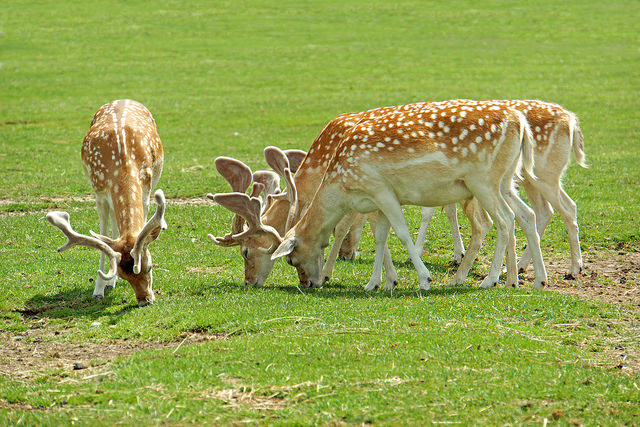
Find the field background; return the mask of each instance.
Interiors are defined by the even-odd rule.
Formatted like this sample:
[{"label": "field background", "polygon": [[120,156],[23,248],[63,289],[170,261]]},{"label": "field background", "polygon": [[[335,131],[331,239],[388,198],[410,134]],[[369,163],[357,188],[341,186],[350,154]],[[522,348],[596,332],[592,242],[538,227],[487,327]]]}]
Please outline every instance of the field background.
[{"label": "field background", "polygon": [[[271,1],[176,2],[8,1],[0,9],[0,278],[3,284],[0,313],[0,424],[190,423],[347,424],[483,423],[640,424],[639,333],[640,308],[629,299],[607,303],[553,292],[531,292],[529,275],[517,290],[477,290],[493,246],[492,233],[465,287],[446,288],[452,251],[444,214],[435,217],[424,259],[437,280],[433,291],[418,295],[415,271],[399,262],[400,288],[392,294],[363,292],[373,261],[373,241],[367,231],[356,263],[339,262],[331,284],[303,295],[296,287],[296,272],[279,262],[264,289],[245,288],[239,251],[212,246],[205,235],[227,233],[231,215],[216,206],[177,204],[177,199],[195,199],[228,189],[212,164],[220,154],[241,159],[254,169],[265,168],[261,150],[268,145],[306,149],[325,123],[340,113],[411,102],[457,98],[537,98],[562,104],[580,117],[590,169],[569,166],[564,187],[578,205],[583,250],[587,261],[626,263],[640,247],[640,162],[638,114],[640,107],[640,4],[636,1],[505,2]],[[80,144],[94,112],[104,103],[121,97],[139,100],[153,112],[165,150],[165,167],[159,186],[170,199],[167,230],[154,245],[156,305],[137,310],[131,287],[123,280],[102,302],[90,299],[99,255],[90,249],[76,248],[59,255],[54,251],[65,239],[42,218],[48,209],[68,210],[77,231],[98,230],[98,218],[80,162]],[[555,216],[542,242],[545,259],[560,265],[569,257],[563,222]],[[619,286],[617,275],[591,276],[603,288]],[[391,239],[394,260],[407,257],[397,240]],[[417,228],[418,209],[407,209],[408,220]],[[71,362],[84,362],[88,369],[73,371]],[[638,283],[625,277],[625,287],[637,290]],[[564,287],[561,275],[554,275],[553,286]]]}]

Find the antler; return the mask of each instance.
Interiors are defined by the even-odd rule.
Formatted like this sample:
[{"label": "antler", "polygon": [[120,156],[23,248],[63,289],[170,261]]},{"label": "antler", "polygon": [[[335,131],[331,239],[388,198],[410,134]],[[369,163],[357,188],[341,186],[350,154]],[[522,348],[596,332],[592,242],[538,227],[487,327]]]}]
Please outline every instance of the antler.
[{"label": "antler", "polygon": [[253,197],[253,198],[244,193],[233,192],[235,193],[226,193],[216,194],[212,196],[215,202],[238,215],[243,217],[246,221],[248,229],[238,234],[233,235],[229,234],[222,238],[209,234],[210,239],[215,243],[222,246],[231,246],[239,244],[248,236],[257,232],[268,234],[279,244],[283,239],[280,235],[273,227],[262,224],[260,216],[261,212],[261,206],[260,199]]},{"label": "antler", "polygon": [[295,221],[298,210],[298,202],[297,189],[294,182],[289,161],[285,153],[277,147],[269,146],[264,149],[265,161],[284,179],[287,186],[287,194],[290,204],[290,208],[287,219],[285,230],[289,230]]},{"label": "antler", "polygon": [[135,274],[139,274],[141,270],[141,260],[143,251],[151,243],[157,239],[161,231],[167,229],[167,224],[164,218],[166,203],[165,197],[163,191],[159,189],[155,193],[154,197],[157,204],[157,208],[154,214],[144,226],[137,238],[133,248],[130,253],[134,261],[134,265],[133,270]]},{"label": "antler", "polygon": [[78,245],[92,247],[100,250],[109,257],[110,263],[109,272],[106,274],[98,269],[98,274],[105,280],[110,280],[117,274],[117,267],[121,259],[121,254],[115,251],[106,243],[96,238],[80,234],[73,230],[70,223],[70,215],[66,212],[56,211],[51,212],[46,215],[47,220],[53,225],[59,228],[68,238],[68,242],[57,249],[58,253],[74,246]]},{"label": "antler", "polygon": [[[252,181],[252,171],[248,166],[239,160],[227,157],[219,157],[215,159],[216,169],[231,186],[233,192],[245,193]],[[243,222],[242,217],[236,215],[233,219],[231,233],[239,233],[243,228]]]},{"label": "antler", "polygon": [[307,154],[305,151],[297,149],[290,149],[288,150],[284,150],[284,153],[289,161],[290,167],[292,174],[295,174],[299,168]]}]

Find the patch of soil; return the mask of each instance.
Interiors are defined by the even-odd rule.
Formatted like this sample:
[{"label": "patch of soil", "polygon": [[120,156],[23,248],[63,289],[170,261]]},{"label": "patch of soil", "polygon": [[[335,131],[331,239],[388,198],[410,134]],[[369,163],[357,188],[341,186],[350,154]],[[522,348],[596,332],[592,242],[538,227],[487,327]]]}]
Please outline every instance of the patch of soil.
[{"label": "patch of soil", "polygon": [[[91,195],[86,196],[62,197],[41,197],[37,199],[38,202],[55,204],[72,202],[83,203],[95,202],[95,196]],[[177,197],[179,198],[170,198],[166,200],[169,205],[190,206],[211,206],[215,204],[214,202],[206,198],[201,198],[197,197],[193,198]],[[21,216],[29,214],[53,210],[53,208],[40,208],[34,207],[27,210],[0,212],[0,216]],[[0,206],[3,206],[13,204],[17,204],[20,202],[10,199],[0,199]]]},{"label": "patch of soil", "polygon": [[[177,354],[181,346],[215,340],[227,339],[225,334],[211,334],[204,332],[188,332],[183,334],[179,341],[171,342],[120,341],[110,342],[87,342],[81,343],[59,340],[61,336],[74,333],[71,329],[62,332],[49,330],[45,327],[38,327],[36,322],[34,328],[19,332],[0,331],[0,375],[6,375],[14,379],[29,379],[41,372],[50,369],[68,371],[80,371],[85,378],[94,374],[99,370],[104,370],[110,361],[115,358],[129,355],[142,350],[174,348]],[[55,335],[56,341],[51,340]]]},{"label": "patch of soil", "polygon": [[[629,252],[604,249],[598,253],[588,254],[583,254],[584,262],[582,273],[576,280],[565,280],[564,276],[569,266],[569,260],[563,259],[550,259],[545,261],[549,282],[546,290],[574,296],[580,298],[627,306],[634,311],[640,312],[640,252]],[[525,275],[521,275],[531,284],[534,276],[531,266]]]}]

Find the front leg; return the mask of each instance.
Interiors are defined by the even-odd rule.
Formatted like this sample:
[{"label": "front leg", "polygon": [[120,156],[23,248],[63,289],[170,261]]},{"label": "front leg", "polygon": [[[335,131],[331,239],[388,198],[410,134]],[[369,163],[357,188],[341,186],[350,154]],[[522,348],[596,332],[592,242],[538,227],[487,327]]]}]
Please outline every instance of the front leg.
[{"label": "front leg", "polygon": [[375,201],[379,209],[387,218],[391,226],[394,230],[397,236],[404,245],[417,272],[419,278],[421,290],[429,290],[431,285],[431,274],[422,261],[420,256],[420,252],[416,247],[412,239],[404,216],[402,212],[401,206],[394,194],[390,191],[385,191],[378,194]]},{"label": "front leg", "polygon": [[365,291],[370,291],[378,289],[382,280],[382,273],[383,259],[388,252],[387,241],[390,229],[390,225],[388,220],[385,215],[379,212],[377,216],[377,220],[371,225],[374,229],[374,233],[376,244],[376,250],[373,269],[371,277],[368,283],[365,287]]},{"label": "front leg", "polygon": [[322,273],[323,283],[327,282],[330,278],[342,244],[354,221],[358,215],[355,211],[351,211],[338,223],[334,230],[334,241],[329,254],[323,268]]},{"label": "front leg", "polygon": [[[97,195],[96,198],[97,210],[100,223],[100,234],[104,236],[109,235],[109,226],[110,216],[112,222],[111,226],[112,230],[112,238],[114,229],[117,234],[117,225],[114,217],[112,217],[110,212],[111,210],[107,196]],[[104,280],[99,274],[95,281],[95,285],[92,297],[95,299],[103,299],[105,290],[107,288],[113,288],[117,279],[117,275],[109,280]],[[109,264],[105,253],[101,252],[99,267],[99,271],[105,271],[105,264]]]}]

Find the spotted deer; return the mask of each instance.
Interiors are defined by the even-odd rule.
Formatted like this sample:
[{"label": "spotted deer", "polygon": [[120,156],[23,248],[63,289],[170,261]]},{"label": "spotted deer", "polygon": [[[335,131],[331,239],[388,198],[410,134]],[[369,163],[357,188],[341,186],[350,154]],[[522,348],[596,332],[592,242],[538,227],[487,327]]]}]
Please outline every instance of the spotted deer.
[{"label": "spotted deer", "polygon": [[[91,236],[76,233],[71,227],[69,214],[65,212],[49,212],[46,218],[70,239],[57,250],[62,251],[74,245],[94,247],[102,252],[93,297],[102,300],[106,288],[113,288],[118,276],[127,280],[133,287],[139,307],[153,303],[155,298],[152,288],[152,262],[148,247],[167,226],[164,216],[166,202],[162,190],[157,190],[154,195],[157,207],[154,215],[145,223],[149,207],[150,194],[160,177],[163,165],[163,150],[153,116],[142,104],[131,100],[116,100],[102,106],[95,114],[83,142],[81,156],[85,173],[96,195],[97,210],[100,222],[100,234],[91,232]],[[109,259],[109,271],[104,273],[105,259]],[[109,225],[111,225],[111,236],[109,237]]]},{"label": "spotted deer", "polygon": [[[272,194],[271,202],[263,201],[259,219],[253,221],[274,229],[278,233],[264,232],[263,228],[256,227],[245,231],[242,217],[235,211],[231,232],[222,237],[209,236],[219,246],[240,246],[245,268],[245,285],[263,286],[274,264],[271,255],[280,241],[274,235],[283,235],[288,228],[297,221],[308,205],[317,189],[343,135],[360,120],[364,117],[391,111],[390,107],[364,112],[342,114],[328,123],[314,140],[303,160],[299,162],[299,155],[288,150],[284,152],[286,159],[278,156],[274,150],[267,149],[265,154],[282,175],[287,168],[295,173],[290,182],[295,186],[298,207],[293,210],[289,198],[284,194],[279,195]],[[244,194],[251,183],[252,174],[250,169],[240,161],[224,157],[216,159],[216,166],[220,174],[230,183],[236,198],[250,199],[258,194],[255,190],[249,195]],[[221,205],[235,209],[238,205],[246,206],[248,200],[228,205],[230,198],[225,196]],[[339,233],[350,228],[352,218],[348,218],[339,225]],[[385,267],[393,269],[387,250],[383,260]],[[293,189],[286,189],[286,194],[292,194]],[[391,277],[388,279],[395,282],[397,278]],[[335,255],[330,254],[329,261]],[[254,182],[257,174],[253,174]],[[214,200],[217,196],[211,195]]]},{"label": "spotted deer", "polygon": [[418,273],[421,289],[429,289],[431,277],[412,241],[400,205],[439,206],[475,198],[492,219],[497,229],[496,247],[488,276],[482,281],[482,287],[490,287],[496,284],[507,246],[516,245],[513,237],[514,215],[524,231],[532,251],[536,276],[534,288],[541,288],[547,279],[535,225],[535,213],[518,197],[513,185],[513,178],[521,163],[524,174],[533,175],[533,148],[527,121],[519,111],[494,102],[455,100],[435,103],[419,103],[396,107],[386,114],[362,120],[346,132],[329,164],[321,184],[305,213],[297,224],[287,232],[271,259],[287,256],[287,262],[297,268],[301,287],[316,286],[321,280],[322,250],[327,244],[331,231],[344,215],[352,210],[364,213],[379,210],[376,232],[377,258],[383,250],[391,225],[407,250]]},{"label": "spotted deer", "polygon": [[[521,185],[525,190],[536,216],[536,225],[538,233],[541,238],[553,214],[553,207],[557,210],[562,218],[568,233],[571,255],[571,264],[564,278],[570,280],[578,277],[582,268],[582,259],[580,247],[576,204],[562,188],[562,177],[567,166],[572,152],[577,163],[586,169],[583,138],[576,115],[557,104],[535,100],[506,100],[498,102],[521,111],[526,117],[532,132],[534,143],[534,171],[536,179],[524,176]],[[464,249],[459,231],[455,205],[447,205],[444,209],[449,219],[454,243],[454,262],[461,262]],[[416,240],[417,249],[422,250],[425,242],[427,228],[436,208],[423,208],[421,214],[421,224]],[[517,266],[518,272],[524,272],[531,260],[531,252],[527,246]]]}]

